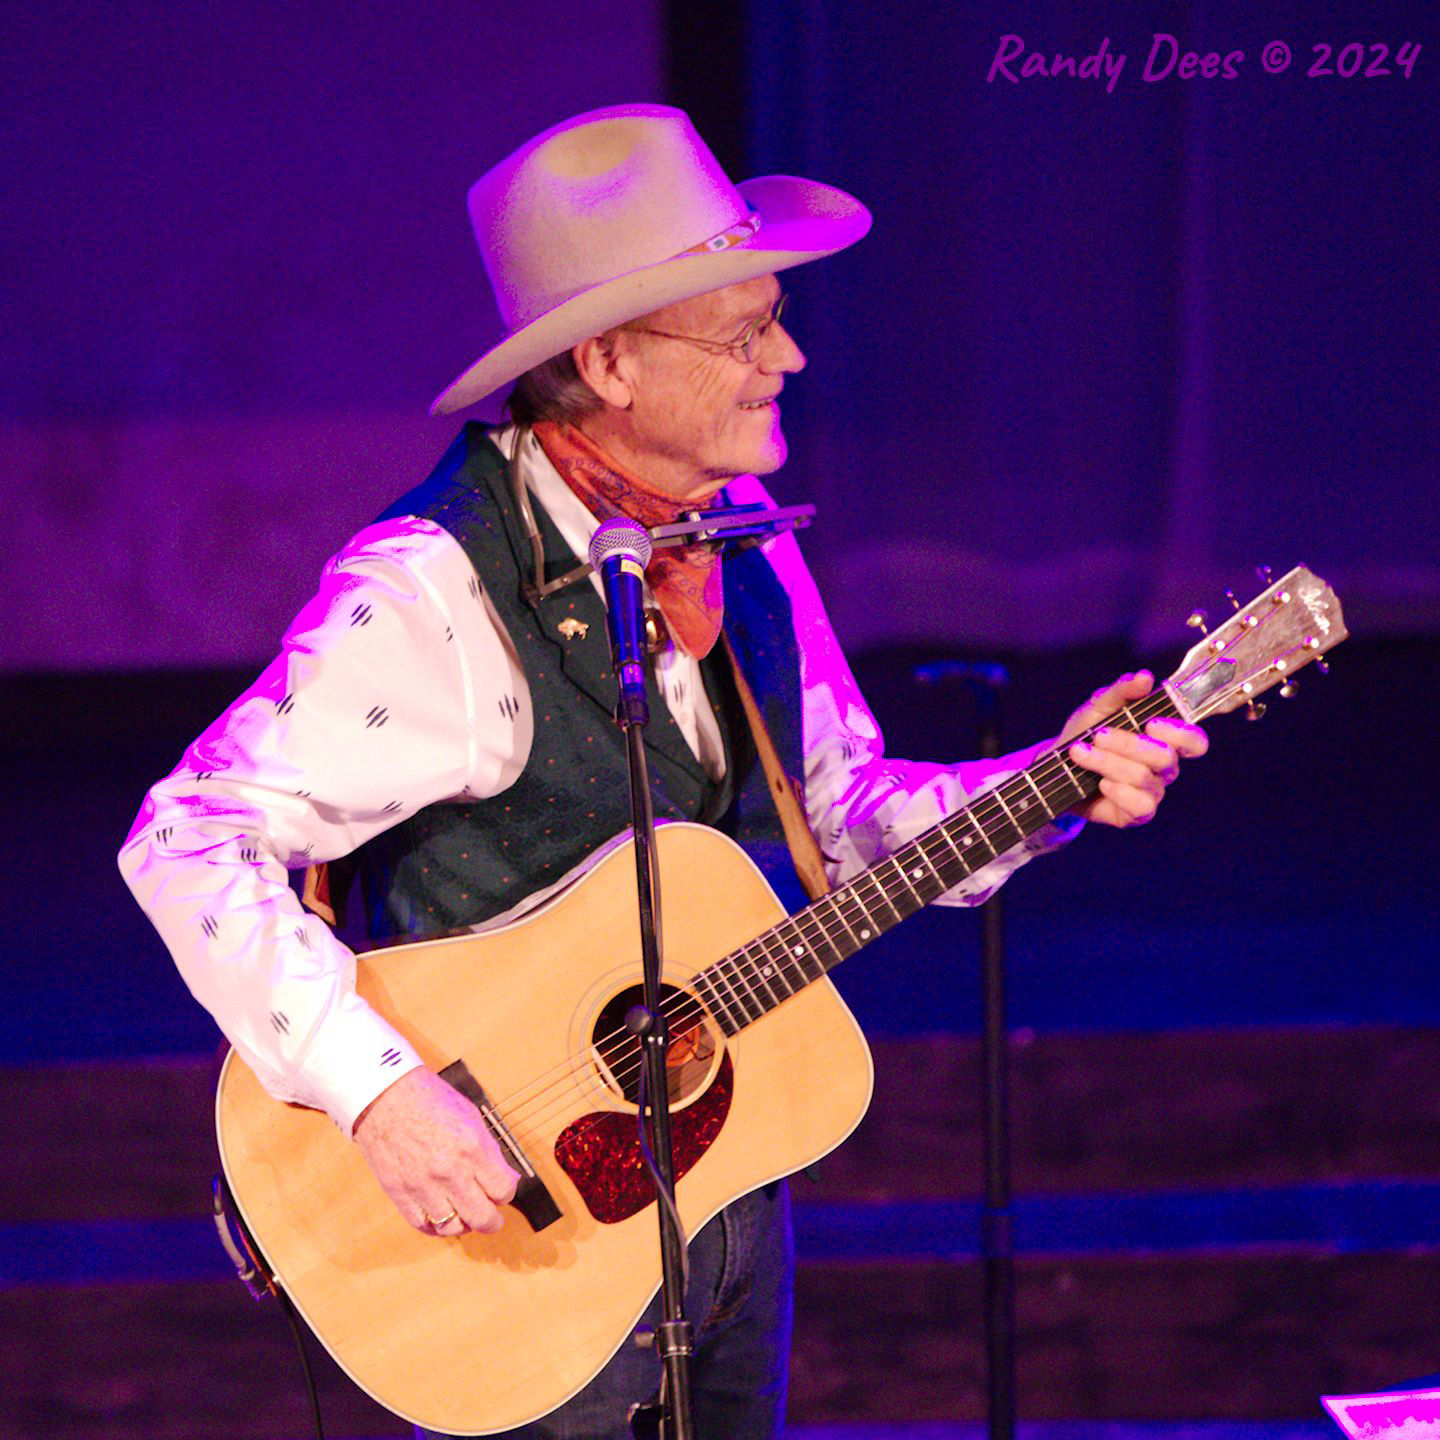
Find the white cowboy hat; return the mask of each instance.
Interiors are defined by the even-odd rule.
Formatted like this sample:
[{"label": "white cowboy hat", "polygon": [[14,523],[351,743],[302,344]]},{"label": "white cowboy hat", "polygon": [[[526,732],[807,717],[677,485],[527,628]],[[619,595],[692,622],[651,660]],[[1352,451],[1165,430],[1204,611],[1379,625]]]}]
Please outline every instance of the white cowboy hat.
[{"label": "white cowboy hat", "polygon": [[680,300],[832,254],[862,238],[871,225],[870,211],[842,190],[804,179],[774,175],[732,185],[684,112],[661,105],[634,104],[591,111],[558,124],[524,145],[473,185],[467,201],[476,237],[507,335],[455,380],[432,404],[432,415],[460,410],[583,340]]}]

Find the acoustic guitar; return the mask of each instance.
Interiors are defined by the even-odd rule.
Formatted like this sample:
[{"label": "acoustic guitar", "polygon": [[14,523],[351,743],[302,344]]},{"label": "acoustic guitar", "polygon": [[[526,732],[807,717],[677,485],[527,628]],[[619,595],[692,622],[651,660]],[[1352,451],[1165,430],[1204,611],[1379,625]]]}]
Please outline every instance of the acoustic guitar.
[{"label": "acoustic guitar", "polygon": [[[626,1340],[660,1283],[655,1198],[637,1138],[638,1052],[622,1021],[641,993],[633,857],[628,843],[602,859],[570,888],[504,929],[374,951],[358,960],[358,992],[411,1041],[426,1062],[470,1098],[524,1180],[500,1234],[436,1238],[411,1229],[373,1179],[360,1152],[323,1113],[273,1101],[232,1051],[222,1068],[215,1105],[221,1161],[238,1210],[274,1277],[342,1368],[377,1401],[404,1418],[444,1433],[487,1434],[544,1416],[583,1387]],[[788,916],[748,857],[719,832],[690,823],[658,830],[678,1211],[691,1235],[732,1199],[808,1165],[838,1145],[862,1119],[872,1091],[872,1060],[859,1028],[826,975],[830,968],[1095,791],[1096,778],[1053,749],[841,888]],[[1293,570],[1194,646],[1171,678],[1105,723],[1137,730],[1153,718],[1197,720],[1247,704],[1346,637],[1337,597],[1304,567]]]}]

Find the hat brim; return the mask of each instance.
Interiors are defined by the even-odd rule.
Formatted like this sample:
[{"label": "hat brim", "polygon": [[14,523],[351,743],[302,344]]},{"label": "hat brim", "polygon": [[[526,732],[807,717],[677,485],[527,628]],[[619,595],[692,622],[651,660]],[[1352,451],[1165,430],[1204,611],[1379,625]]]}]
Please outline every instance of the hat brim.
[{"label": "hat brim", "polygon": [[432,415],[451,413],[478,402],[523,373],[588,338],[678,301],[834,254],[861,239],[870,228],[871,214],[864,205],[836,187],[791,176],[766,176],[739,183],[737,189],[762,222],[752,240],[724,251],[682,255],[623,275],[578,294],[512,334],[485,353],[437,397],[430,409]]}]

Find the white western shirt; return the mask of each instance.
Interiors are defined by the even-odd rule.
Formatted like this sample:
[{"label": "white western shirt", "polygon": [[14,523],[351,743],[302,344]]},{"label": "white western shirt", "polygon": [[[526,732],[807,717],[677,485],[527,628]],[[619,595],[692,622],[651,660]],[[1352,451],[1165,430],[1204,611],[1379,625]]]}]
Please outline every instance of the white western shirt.
[{"label": "white western shirt", "polygon": [[[420,1060],[408,1041],[355,994],[355,958],[320,919],[302,910],[286,871],[342,856],[429,804],[496,797],[523,772],[533,735],[529,691],[514,648],[458,541],[432,521],[407,516],[366,528],[325,565],[317,592],[287,630],[279,656],[186,751],[175,770],[151,789],[120,855],[121,873],[164,940],[189,986],[272,1096],[326,1110],[347,1135],[365,1106]],[[767,543],[766,552],[790,600],[801,667],[806,810],[835,884],[843,883],[1032,759],[1041,747],[997,760],[948,766],[888,759],[792,534]],[[657,659],[657,681],[681,732],[713,778],[723,773],[723,751],[695,660],[673,645]],[[596,522],[531,438],[519,461],[526,484],[577,556],[585,556]],[[1031,856],[1062,843],[1081,823],[1067,817],[975,872],[940,903],[977,904]],[[758,479],[742,476],[728,487],[733,503],[772,502]],[[517,434],[509,427],[494,437],[508,456]]]}]

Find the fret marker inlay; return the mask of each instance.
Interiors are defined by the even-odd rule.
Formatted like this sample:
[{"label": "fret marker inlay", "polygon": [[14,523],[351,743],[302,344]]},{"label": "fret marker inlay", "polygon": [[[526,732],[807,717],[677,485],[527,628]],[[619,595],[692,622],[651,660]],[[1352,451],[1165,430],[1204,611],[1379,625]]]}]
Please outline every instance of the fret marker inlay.
[{"label": "fret marker inlay", "polygon": [[[838,891],[833,892],[709,968],[702,977],[714,1010],[727,1034],[738,1033],[916,909],[978,870],[998,853],[997,840],[1010,845],[1014,834],[1030,834],[1060,807],[1055,782],[1062,782],[1083,796],[1094,792],[1089,778],[1058,751],[1050,751],[1001,787],[994,787]],[[1147,702],[1125,718],[1138,727],[1145,719],[1166,709],[1163,699]]]}]

